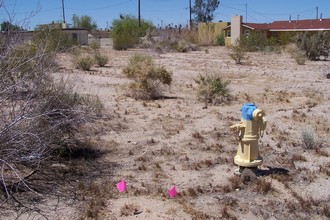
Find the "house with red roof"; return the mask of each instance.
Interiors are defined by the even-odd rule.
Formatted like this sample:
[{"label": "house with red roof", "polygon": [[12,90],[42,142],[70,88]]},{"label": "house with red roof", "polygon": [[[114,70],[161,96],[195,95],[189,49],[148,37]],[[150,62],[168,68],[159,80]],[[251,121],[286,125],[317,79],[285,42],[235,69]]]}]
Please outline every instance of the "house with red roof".
[{"label": "house with red roof", "polygon": [[290,34],[298,32],[303,32],[330,31],[330,18],[322,19],[317,19],[295,20],[279,21],[275,21],[271,23],[243,23],[243,16],[233,16],[229,25],[223,28],[223,32],[225,35],[225,44],[230,45],[234,44],[242,35],[248,36],[252,33],[264,34],[267,38],[273,37],[278,38],[286,34]]}]

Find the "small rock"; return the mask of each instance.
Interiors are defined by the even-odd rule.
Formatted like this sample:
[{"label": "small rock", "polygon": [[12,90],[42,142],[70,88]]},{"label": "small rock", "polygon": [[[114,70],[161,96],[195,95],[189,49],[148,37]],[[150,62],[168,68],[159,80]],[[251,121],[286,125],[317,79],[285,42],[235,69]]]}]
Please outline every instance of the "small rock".
[{"label": "small rock", "polygon": [[326,75],[327,79],[330,79],[330,73],[329,73]]}]

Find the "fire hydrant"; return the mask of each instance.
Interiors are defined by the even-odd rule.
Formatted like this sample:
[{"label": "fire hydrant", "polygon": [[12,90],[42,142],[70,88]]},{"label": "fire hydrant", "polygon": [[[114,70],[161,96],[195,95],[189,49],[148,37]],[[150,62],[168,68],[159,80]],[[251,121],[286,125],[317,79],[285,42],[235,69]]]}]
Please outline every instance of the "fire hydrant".
[{"label": "fire hydrant", "polygon": [[230,128],[237,129],[239,141],[238,146],[237,153],[234,159],[234,163],[240,167],[240,170],[245,167],[252,168],[257,167],[261,165],[263,161],[262,157],[260,155],[258,145],[258,139],[262,136],[264,131],[266,127],[266,121],[264,112],[256,107],[254,103],[246,103],[240,110],[242,113],[241,122],[235,125],[230,126]]}]

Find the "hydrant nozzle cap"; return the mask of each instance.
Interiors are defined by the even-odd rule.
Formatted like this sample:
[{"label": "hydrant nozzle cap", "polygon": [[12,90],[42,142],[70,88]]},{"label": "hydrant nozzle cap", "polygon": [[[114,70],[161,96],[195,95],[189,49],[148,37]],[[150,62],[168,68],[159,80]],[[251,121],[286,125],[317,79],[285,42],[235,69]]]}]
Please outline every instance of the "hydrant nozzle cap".
[{"label": "hydrant nozzle cap", "polygon": [[257,109],[253,111],[253,119],[255,119],[255,120],[259,118],[262,118],[264,116],[264,112],[262,110],[258,109]]}]

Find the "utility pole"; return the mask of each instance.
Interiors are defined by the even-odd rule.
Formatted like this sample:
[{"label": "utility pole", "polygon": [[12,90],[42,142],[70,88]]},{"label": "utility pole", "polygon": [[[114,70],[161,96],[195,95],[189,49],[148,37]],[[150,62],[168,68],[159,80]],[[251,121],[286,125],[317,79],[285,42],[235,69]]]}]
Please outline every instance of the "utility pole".
[{"label": "utility pole", "polygon": [[138,0],[138,25],[140,29],[141,24],[141,20],[140,9],[140,0]]},{"label": "utility pole", "polygon": [[247,12],[248,14],[247,9],[247,3],[245,4],[246,10],[246,17],[245,15],[246,19],[246,23],[247,21]]},{"label": "utility pole", "polygon": [[190,26],[190,30],[192,30],[192,11],[191,4],[191,0],[189,0],[189,11],[190,17],[189,22]]},{"label": "utility pole", "polygon": [[64,25],[66,22],[65,17],[64,4],[64,0],[62,0],[62,6],[63,20]]},{"label": "utility pole", "polygon": [[318,5],[316,8],[316,19],[318,19]]}]

